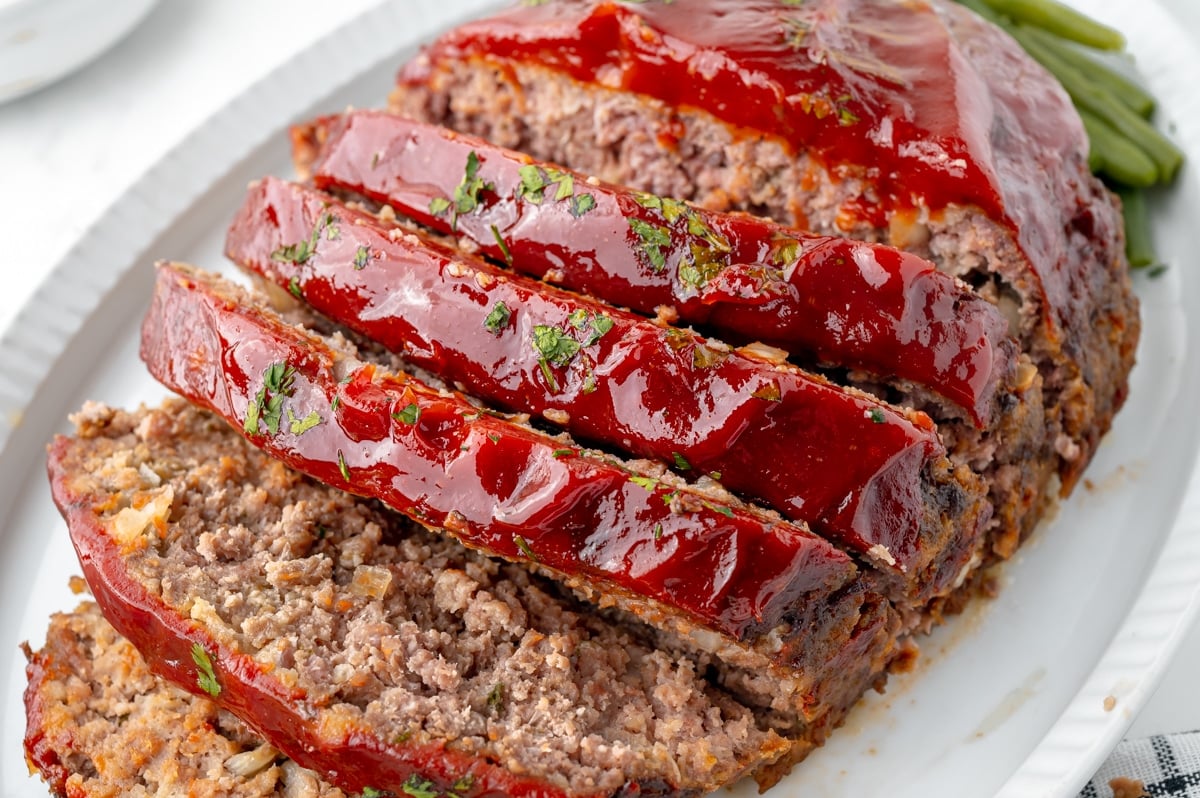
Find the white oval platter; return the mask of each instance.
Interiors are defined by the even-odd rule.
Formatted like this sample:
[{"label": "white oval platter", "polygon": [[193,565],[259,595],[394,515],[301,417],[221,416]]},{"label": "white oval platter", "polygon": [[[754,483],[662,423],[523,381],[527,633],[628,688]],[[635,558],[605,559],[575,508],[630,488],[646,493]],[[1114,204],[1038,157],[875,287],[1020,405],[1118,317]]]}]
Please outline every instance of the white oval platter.
[{"label": "white oval platter", "polygon": [[[1200,607],[1200,484],[1189,486],[1200,440],[1200,361],[1190,349],[1200,314],[1200,288],[1190,255],[1200,202],[1200,182],[1189,164],[1174,189],[1154,198],[1159,253],[1171,267],[1157,279],[1136,276],[1145,325],[1129,401],[1088,471],[1088,480],[1002,572],[1003,591],[996,600],[979,604],[922,643],[923,659],[914,673],[891,679],[887,694],[869,696],[832,740],[772,791],[777,796],[981,797],[1073,796],[1123,734],[1153,690],[1180,638]],[[170,257],[228,271],[219,253],[223,230],[248,181],[265,173],[288,174],[286,124],[319,112],[382,104],[396,67],[436,33],[493,5],[492,0],[441,0],[437,4],[397,2],[377,7],[300,53],[205,122],[131,188],[82,238],[45,281],[0,340],[0,724],[0,796],[45,796],[45,786],[28,775],[22,754],[24,663],[18,643],[41,644],[48,612],[75,606],[66,580],[78,570],[63,524],[51,502],[44,474],[44,445],[54,433],[69,429],[65,418],[87,398],[123,406],[156,402],[166,393],[146,375],[136,355],[137,324],[149,298],[153,260]],[[1200,98],[1191,82],[1200,74],[1200,58],[1155,2],[1075,0],[1075,5],[1125,30],[1141,69],[1166,110],[1170,128],[1194,164],[1200,163]]]}]

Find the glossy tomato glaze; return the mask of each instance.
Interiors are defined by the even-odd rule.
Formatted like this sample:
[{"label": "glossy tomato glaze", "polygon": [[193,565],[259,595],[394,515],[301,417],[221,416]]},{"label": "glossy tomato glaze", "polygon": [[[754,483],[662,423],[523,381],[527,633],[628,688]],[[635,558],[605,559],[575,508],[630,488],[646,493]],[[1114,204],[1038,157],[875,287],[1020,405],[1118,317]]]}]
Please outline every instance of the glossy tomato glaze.
[{"label": "glossy tomato glaze", "polygon": [[[644,318],[509,272],[380,221],[312,189],[269,177],[251,188],[228,233],[226,255],[302,297],[317,310],[490,403],[556,419],[578,439],[604,443],[636,455],[676,464],[685,477],[715,473],[725,487],[765,502],[792,518],[804,521],[867,556],[880,545],[914,581],[938,552],[940,541],[924,539],[924,532],[942,535],[941,523],[925,531],[924,471],[945,454],[930,420],[921,413],[909,418],[865,395],[857,395],[788,367],[779,367],[752,359],[683,330],[659,328]],[[537,329],[575,345],[564,364],[549,360],[534,346]],[[920,590],[931,594],[948,590],[964,563],[952,561]],[[296,242],[317,241],[313,250],[295,253]]]},{"label": "glossy tomato glaze", "polygon": [[773,0],[688,0],[684,2],[621,3],[610,0],[554,0],[524,5],[450,31],[400,72],[399,83],[421,83],[441,61],[478,57],[504,62],[541,64],[586,83],[647,95],[682,109],[701,109],[751,136],[768,135],[819,160],[834,179],[861,175],[873,188],[859,203],[858,213],[871,227],[884,228],[890,212],[924,207],[935,213],[953,205],[974,206],[1011,233],[1031,264],[1050,324],[1087,323],[1086,306],[1079,295],[1087,276],[1068,247],[1064,228],[1073,224],[1077,190],[1060,164],[1088,152],[1083,128],[1064,91],[1052,79],[1028,80],[1028,57],[1001,33],[991,32],[992,46],[973,54],[970,64],[934,6],[922,0],[805,0],[797,5]]},{"label": "glossy tomato glaze", "polygon": [[[184,267],[168,264],[159,267],[155,294],[143,324],[141,354],[152,375],[168,387],[225,418],[258,447],[298,471],[355,494],[375,497],[424,524],[445,529],[469,546],[515,560],[534,560],[550,568],[655,601],[738,640],[756,638],[811,605],[820,606],[857,573],[848,557],[802,527],[633,474],[616,463],[476,408],[456,394],[437,392],[404,375],[383,375],[370,365],[348,364],[322,341],[258,312],[232,285]],[[282,401],[277,429],[247,421],[251,406],[265,389]],[[285,392],[269,389],[266,371],[292,369]]]},{"label": "glossy tomato glaze", "polygon": [[[160,677],[222,706],[243,719],[252,719],[255,730],[303,767],[314,769],[345,790],[358,794],[367,788],[393,787],[394,795],[411,776],[432,781],[440,793],[457,790],[461,798],[565,798],[569,794],[556,786],[534,778],[515,775],[503,767],[446,747],[443,743],[385,743],[369,730],[347,722],[319,722],[320,707],[310,703],[305,691],[285,686],[258,662],[223,645],[190,619],[179,614],[128,574],[121,550],[95,511],[106,497],[82,494],[73,487],[72,440],[59,435],[50,446],[48,468],[53,497],[67,524],[88,585],[108,622],[137,648],[151,669]],[[25,738],[26,754],[49,776],[61,782],[67,775],[54,750],[37,736]],[[209,654],[219,687],[217,697],[200,690],[191,651],[197,643]],[[40,711],[34,697],[26,693],[27,712]],[[36,658],[28,666],[33,672],[42,665]],[[466,776],[472,777],[467,789],[461,789]],[[30,683],[37,681],[36,673],[30,672]]]},{"label": "glossy tomato glaze", "polygon": [[[803,233],[751,216],[716,213],[688,206],[674,219],[664,218],[660,199],[531,162],[528,157],[452,131],[377,111],[355,111],[296,129],[297,152],[306,151],[313,138],[327,138],[310,170],[316,186],[359,193],[441,231],[467,236],[492,258],[511,260],[513,268],[645,313],[670,305],[685,323],[702,324],[736,343],[759,341],[824,362],[916,382],[963,407],[979,427],[991,423],[997,389],[1013,366],[1015,343],[1008,338],[1008,323],[996,308],[923,259],[889,247]],[[472,152],[481,164],[477,175],[490,186],[470,213],[430,213],[431,203],[454,196]],[[559,195],[562,179],[531,195],[523,189],[522,170],[534,167],[541,179],[570,174],[572,190]],[[662,266],[648,261],[647,246],[634,229],[638,223],[670,232],[657,248]]]}]

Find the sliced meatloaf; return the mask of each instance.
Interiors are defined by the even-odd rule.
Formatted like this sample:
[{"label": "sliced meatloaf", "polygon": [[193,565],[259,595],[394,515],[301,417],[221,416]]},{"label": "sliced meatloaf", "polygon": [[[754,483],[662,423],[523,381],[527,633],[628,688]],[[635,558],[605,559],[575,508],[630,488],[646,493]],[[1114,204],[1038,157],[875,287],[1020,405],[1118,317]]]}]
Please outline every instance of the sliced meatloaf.
[{"label": "sliced meatloaf", "polygon": [[1063,89],[1006,35],[952,2],[871,0],[697,0],[687,3],[639,3],[608,0],[555,0],[522,6],[450,32],[402,69],[391,103],[395,111],[442,124],[619,183],[717,208],[746,209],[821,232],[885,241],[930,258],[943,270],[960,277],[1009,314],[1012,330],[1042,374],[1047,428],[1064,491],[1072,488],[1125,396],[1139,330],[1136,300],[1131,293],[1117,201],[1088,171],[1084,130]]},{"label": "sliced meatloaf", "polygon": [[[1019,353],[1002,312],[962,283],[912,254],[881,245],[803,233],[762,218],[713,211],[602,182],[453,131],[382,112],[356,111],[297,126],[292,131],[295,167],[317,185],[391,209],[438,230],[464,237],[463,247],[483,251],[513,269],[679,325],[690,324],[734,343],[764,342],[823,369],[841,383],[864,388],[898,405],[920,409],[938,418],[940,434],[953,462],[982,476],[993,510],[986,537],[994,556],[1007,557],[1040,516],[1057,459],[1046,431],[1041,379],[1027,355]],[[300,261],[285,258],[306,235],[290,191],[266,180],[250,193],[227,238],[227,252],[234,260],[288,279],[289,289],[321,307],[344,303],[348,285],[368,283],[380,309],[368,308],[374,329],[395,330],[382,306],[400,307],[368,274],[335,279],[338,289],[324,288],[324,275],[354,269],[371,272],[385,249],[362,244],[372,259],[327,252],[345,248],[344,242],[319,244]],[[276,227],[291,237],[275,241],[270,260],[248,254]],[[472,173],[471,208],[458,209],[448,198],[460,196],[468,168]],[[721,471],[747,479],[753,475],[728,467]],[[640,409],[647,403],[635,396],[628,407]],[[403,303],[412,315],[417,293]],[[418,344],[421,355],[436,348]],[[774,480],[757,483],[779,490]]]},{"label": "sliced meatloaf", "polygon": [[[772,709],[770,692],[786,688],[766,670],[740,670],[696,647],[693,641],[581,602],[561,585],[523,566],[486,557],[369,502],[303,477],[259,452],[216,416],[173,399],[160,408],[126,412],[91,404],[75,417],[77,437],[58,437],[51,447],[49,468],[55,500],[65,516],[88,583],[109,622],[140,650],[154,673],[236,714],[284,754],[355,794],[371,788],[397,795],[421,784],[466,798],[484,795],[694,795],[752,774],[768,784],[820,740],[878,674],[858,674],[843,681],[844,694],[814,724],[799,723],[794,711]],[[873,654],[859,650],[850,671]]]},{"label": "sliced meatloaf", "polygon": [[636,314],[510,271],[349,206],[309,187],[267,178],[250,187],[225,240],[227,256],[309,303],[314,309],[494,407],[544,418],[579,440],[668,465],[689,482],[717,480],[727,490],[803,523],[897,576],[899,602],[920,605],[953,592],[980,557],[989,511],[981,481],[966,468],[949,463],[932,422],[922,413],[902,411],[861,392],[835,385],[820,377],[676,327],[662,327]]},{"label": "sliced meatloaf", "polygon": [[52,615],[43,648],[35,653],[26,648],[28,685],[25,693],[27,758],[55,794],[64,798],[145,798],[167,795],[186,795],[192,798],[347,798],[347,794],[282,755],[242,722],[207,699],[193,695],[154,676],[137,650],[108,624],[95,604],[87,601],[72,612]]}]

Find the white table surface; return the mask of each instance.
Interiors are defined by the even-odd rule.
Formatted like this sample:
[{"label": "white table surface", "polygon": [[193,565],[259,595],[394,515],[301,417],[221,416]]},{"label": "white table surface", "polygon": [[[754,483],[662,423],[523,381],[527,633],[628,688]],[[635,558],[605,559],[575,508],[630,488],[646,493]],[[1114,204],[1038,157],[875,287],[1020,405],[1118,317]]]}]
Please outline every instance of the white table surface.
[{"label": "white table surface", "polygon": [[[0,268],[0,330],[5,329],[36,286],[86,228],[152,164],[187,133],[253,81],[327,31],[374,4],[377,0],[259,0],[249,3],[232,0],[166,0],[120,45],[80,72],[34,94],[0,106],[0,218],[7,244]],[[1158,691],[1130,731],[1135,735],[1200,729],[1200,692],[1194,676],[1200,672],[1200,626],[1192,629]],[[1193,0],[1161,0],[1193,34],[1200,30],[1200,4]]]}]

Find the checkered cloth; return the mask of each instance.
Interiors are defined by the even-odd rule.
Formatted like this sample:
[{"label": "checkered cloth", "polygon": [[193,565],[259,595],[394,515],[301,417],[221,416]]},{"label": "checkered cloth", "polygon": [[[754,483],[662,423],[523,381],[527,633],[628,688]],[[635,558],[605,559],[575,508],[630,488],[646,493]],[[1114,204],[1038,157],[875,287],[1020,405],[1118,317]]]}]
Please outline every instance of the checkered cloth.
[{"label": "checkered cloth", "polygon": [[1123,741],[1081,793],[1080,798],[1134,798],[1140,795],[1155,798],[1200,798],[1200,731],[1190,733],[1148,737]]}]

